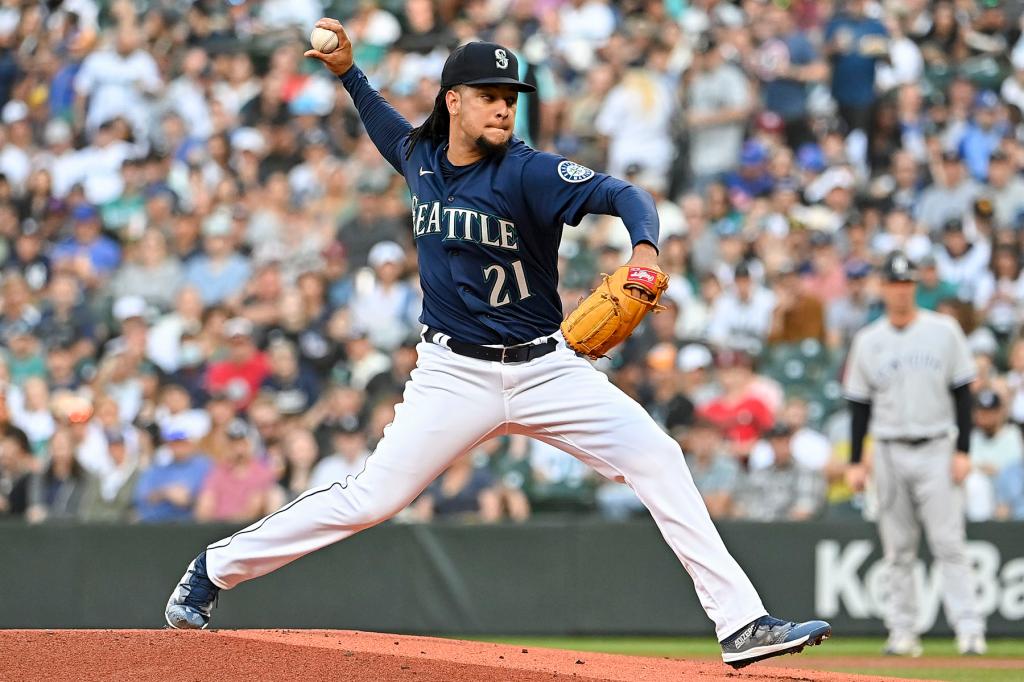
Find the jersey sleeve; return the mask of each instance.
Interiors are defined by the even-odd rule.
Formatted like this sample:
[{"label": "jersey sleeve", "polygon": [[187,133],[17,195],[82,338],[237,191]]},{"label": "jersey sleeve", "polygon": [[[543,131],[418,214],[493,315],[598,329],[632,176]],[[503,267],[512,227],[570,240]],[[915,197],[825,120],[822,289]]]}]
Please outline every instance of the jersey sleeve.
[{"label": "jersey sleeve", "polygon": [[967,340],[959,324],[950,319],[949,325],[953,336],[950,352],[952,357],[947,377],[950,388],[954,389],[969,383],[975,378],[976,374],[975,362],[968,345]]},{"label": "jersey sleeve", "polygon": [[659,228],[659,219],[654,201],[648,193],[628,183],[552,154],[536,152],[525,162],[522,173],[523,195],[536,219],[543,225],[560,226],[564,224],[576,226],[586,214],[600,214],[620,217],[628,230],[633,245],[646,240],[657,247]]},{"label": "jersey sleeve", "polygon": [[388,103],[369,83],[365,75],[358,67],[354,65],[339,78],[352,98],[367,133],[380,153],[400,174],[404,174],[401,150],[412,129],[411,124]]},{"label": "jersey sleeve", "polygon": [[864,365],[865,354],[863,350],[863,338],[861,334],[857,334],[853,341],[848,359],[843,385],[843,394],[846,399],[856,402],[868,404],[872,401],[872,390],[868,374]]}]

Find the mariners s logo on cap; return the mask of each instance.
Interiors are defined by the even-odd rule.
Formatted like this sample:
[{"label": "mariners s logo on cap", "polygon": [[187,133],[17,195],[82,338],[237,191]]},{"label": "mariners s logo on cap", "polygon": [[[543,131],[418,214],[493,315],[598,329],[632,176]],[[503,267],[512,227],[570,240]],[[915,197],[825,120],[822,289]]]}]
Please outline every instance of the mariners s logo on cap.
[{"label": "mariners s logo on cap", "polygon": [[571,183],[578,183],[586,181],[596,174],[593,170],[580,164],[566,160],[562,160],[558,166],[558,175],[565,181]]},{"label": "mariners s logo on cap", "polygon": [[519,63],[514,51],[496,43],[486,42],[470,42],[456,48],[449,56],[442,70],[441,84],[443,88],[451,88],[460,85],[478,86],[491,85],[509,85],[519,92],[536,92],[536,87],[519,79]]}]

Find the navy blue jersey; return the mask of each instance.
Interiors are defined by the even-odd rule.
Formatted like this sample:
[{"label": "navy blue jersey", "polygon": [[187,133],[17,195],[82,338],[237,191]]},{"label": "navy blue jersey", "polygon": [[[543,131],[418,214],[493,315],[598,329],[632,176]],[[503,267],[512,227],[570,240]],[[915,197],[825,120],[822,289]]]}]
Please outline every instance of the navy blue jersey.
[{"label": "navy blue jersey", "polygon": [[646,192],[615,178],[595,172],[556,155],[540,152],[513,137],[504,156],[488,157],[467,166],[455,167],[446,158],[446,145],[422,139],[406,160],[411,126],[369,84],[356,66],[340,78],[353,98],[367,132],[385,159],[404,176],[412,194],[412,229],[417,248],[423,296],[422,322],[466,343],[511,345],[556,332],[563,318],[558,292],[557,259],[563,224],[576,225],[588,212],[622,216],[633,242],[657,243],[658,220],[653,201]]}]

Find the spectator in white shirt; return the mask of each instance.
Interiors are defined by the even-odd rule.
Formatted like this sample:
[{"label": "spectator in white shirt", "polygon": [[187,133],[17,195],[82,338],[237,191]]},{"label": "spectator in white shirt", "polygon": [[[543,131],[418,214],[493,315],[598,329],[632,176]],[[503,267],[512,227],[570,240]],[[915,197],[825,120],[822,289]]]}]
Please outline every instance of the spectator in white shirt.
[{"label": "spectator in white shirt", "polygon": [[1011,61],[1014,71],[1003,82],[1000,88],[1000,96],[1006,102],[1020,109],[1024,109],[1024,34],[1015,46],[1011,54]]},{"label": "spectator in white shirt", "polygon": [[972,300],[979,282],[988,269],[991,252],[990,243],[980,236],[971,241],[965,232],[963,222],[958,218],[950,218],[944,224],[942,230],[942,245],[935,254],[939,275],[941,279],[950,283],[957,287],[958,295],[962,300]]},{"label": "spectator in white shirt", "polygon": [[950,218],[965,215],[981,190],[979,184],[966,172],[959,153],[955,151],[946,151],[941,154],[941,163],[936,166],[937,175],[934,183],[925,189],[915,207],[915,218],[933,233],[941,229],[944,223]]},{"label": "spectator in white shirt", "polygon": [[877,232],[872,239],[871,250],[884,257],[895,250],[901,250],[913,261],[917,261],[929,254],[932,249],[932,244],[928,236],[917,231],[909,213],[903,209],[895,208],[884,217],[884,231]]},{"label": "spectator in white shirt", "polygon": [[86,129],[90,134],[95,132],[101,124],[119,116],[126,118],[135,130],[143,133],[149,129],[150,117],[149,98],[157,94],[163,85],[156,62],[150,53],[139,48],[139,32],[135,27],[123,26],[117,29],[112,49],[95,52],[86,57],[75,79],[74,85],[77,96],[76,107],[87,112],[85,117]]},{"label": "spectator in white shirt", "polygon": [[976,396],[974,417],[975,427],[971,434],[970,453],[974,468],[994,478],[1005,468],[1020,461],[1024,456],[1024,443],[1020,429],[1006,421],[1006,415],[1002,399],[996,391],[989,389],[982,389]]},{"label": "spectator in white shirt", "polygon": [[1009,419],[1017,425],[1024,425],[1024,338],[1018,338],[1010,347],[1008,355],[1008,362],[1009,368],[1005,378],[1008,391]]},{"label": "spectator in white shirt", "polygon": [[353,326],[367,332],[374,346],[390,350],[395,348],[414,330],[420,307],[418,294],[408,281],[400,279],[405,263],[405,253],[397,243],[389,241],[376,243],[369,252],[368,259],[372,272],[363,271],[356,279],[355,292],[351,304]]},{"label": "spectator in white shirt", "polygon": [[402,35],[402,28],[398,20],[389,12],[379,7],[376,0],[365,0],[360,3],[355,15],[348,20],[345,25],[348,33],[354,45],[383,49],[393,44]]},{"label": "spectator in white shirt", "polygon": [[589,44],[593,47],[600,47],[612,34],[615,28],[615,14],[606,2],[599,0],[569,0],[559,9],[560,29],[560,36],[568,42],[579,40]]},{"label": "spectator in white shirt", "polygon": [[752,99],[748,80],[741,69],[724,59],[717,44],[711,39],[705,38],[699,45],[693,68],[695,72],[687,90],[688,106],[686,114],[690,138],[690,156],[691,170],[699,186],[736,167],[742,146],[745,124],[750,115]]},{"label": "spectator in white shirt", "polygon": [[44,131],[44,140],[47,146],[46,151],[35,156],[37,165],[48,170],[51,174],[53,195],[58,198],[65,197],[79,176],[79,169],[80,163],[78,153],[72,145],[73,133],[70,124],[60,119],[53,119],[48,122]]},{"label": "spectator in white shirt", "polygon": [[1017,171],[1017,167],[1013,160],[1002,150],[998,150],[990,157],[987,195],[991,198],[994,209],[995,225],[1000,228],[1015,228],[1024,210],[1024,180]]},{"label": "spectator in white shirt", "polygon": [[1006,423],[1006,416],[1001,397],[994,390],[982,389],[976,396],[974,415],[975,429],[971,432],[970,447],[972,470],[965,482],[968,518],[973,521],[990,520],[995,512],[995,481],[1003,470],[1022,461],[1024,457],[1024,441],[1018,426]]},{"label": "spectator in white shirt", "polygon": [[31,131],[28,120],[28,107],[24,102],[13,100],[6,103],[0,111],[0,120],[3,124],[0,128],[0,170],[13,187],[16,193],[20,193],[32,169],[28,151],[32,147]]},{"label": "spectator in white shirt", "polygon": [[207,94],[206,80],[209,61],[206,53],[203,49],[196,47],[187,52],[182,63],[182,75],[171,82],[164,96],[165,108],[177,113],[184,122],[189,136],[201,140],[206,139],[214,132]]},{"label": "spectator in white shirt", "polygon": [[340,426],[333,436],[335,450],[333,454],[327,456],[320,460],[313,469],[310,480],[310,488],[316,488],[326,486],[339,481],[344,484],[349,476],[356,476],[362,471],[369,453],[367,446],[366,433],[355,425]]},{"label": "spectator in white shirt", "polygon": [[227,115],[233,118],[237,116],[244,105],[261,93],[261,81],[254,76],[251,57],[243,52],[233,56],[225,80],[218,81],[212,88],[212,94],[214,98],[224,109]]},{"label": "spectator in white shirt", "polygon": [[772,315],[775,304],[775,298],[772,292],[755,282],[746,263],[740,263],[734,270],[734,286],[719,296],[712,307],[708,332],[708,340],[718,345],[733,347],[750,347],[763,345],[771,325]]},{"label": "spectator in white shirt", "polygon": [[50,439],[56,430],[56,423],[50,408],[50,393],[46,381],[38,376],[26,379],[21,387],[10,386],[7,394],[12,423],[24,431],[34,452],[38,452]]},{"label": "spectator in white shirt", "polygon": [[71,182],[82,184],[88,201],[96,205],[101,205],[118,199],[124,191],[124,178],[121,171],[124,160],[141,156],[145,149],[143,145],[129,143],[124,139],[129,130],[125,119],[114,118],[99,122],[90,145],[80,150],[75,157],[74,169],[75,175]]},{"label": "spectator in white shirt", "polygon": [[[832,449],[829,439],[818,431],[808,426],[809,412],[807,402],[800,397],[792,397],[787,400],[779,418],[780,422],[786,425],[792,431],[790,446],[793,458],[797,464],[809,470],[822,471],[831,457]],[[752,450],[749,462],[750,469],[765,468],[772,465],[774,460],[771,449],[765,441],[761,441]]]},{"label": "spectator in white shirt", "polygon": [[264,0],[259,17],[264,26],[270,30],[282,30],[294,27],[306,30],[314,24],[323,16],[323,8],[320,0]]},{"label": "spectator in white shirt", "polygon": [[609,138],[607,173],[617,177],[624,177],[627,167],[633,164],[639,165],[652,174],[663,174],[667,172],[673,157],[673,147],[670,131],[673,108],[672,97],[662,78],[651,70],[637,69],[627,73],[619,84],[610,91],[604,102],[595,122],[595,127],[599,133]]},{"label": "spectator in white shirt", "polygon": [[877,87],[882,91],[887,91],[905,85],[920,83],[924,67],[924,59],[920,49],[917,45],[906,33],[904,29],[905,18],[894,16],[886,17],[885,26],[889,33],[888,52],[887,63],[880,60],[877,66]]},{"label": "spectator in white shirt", "polygon": [[1024,299],[1024,278],[1021,274],[1021,258],[1016,246],[1002,245],[996,248],[991,263],[991,269],[982,273],[976,283],[974,294],[974,306],[983,321],[995,331],[1004,335],[1010,335],[1021,321]]}]

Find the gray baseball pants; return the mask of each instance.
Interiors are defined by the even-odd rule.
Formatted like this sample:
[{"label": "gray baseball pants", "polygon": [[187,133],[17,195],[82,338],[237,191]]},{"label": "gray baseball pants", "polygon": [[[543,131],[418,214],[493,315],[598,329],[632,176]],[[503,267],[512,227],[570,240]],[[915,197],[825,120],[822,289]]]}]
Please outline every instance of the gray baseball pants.
[{"label": "gray baseball pants", "polygon": [[873,473],[878,499],[878,528],[887,569],[889,601],[885,610],[885,623],[891,635],[914,635],[918,604],[914,572],[922,526],[931,553],[940,572],[943,603],[947,620],[958,635],[984,634],[984,622],[977,610],[974,595],[974,582],[966,553],[965,521],[961,489],[952,482],[951,471],[954,443],[951,436],[930,441],[918,446],[889,442],[875,442]]}]

